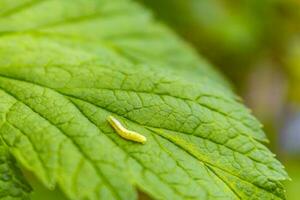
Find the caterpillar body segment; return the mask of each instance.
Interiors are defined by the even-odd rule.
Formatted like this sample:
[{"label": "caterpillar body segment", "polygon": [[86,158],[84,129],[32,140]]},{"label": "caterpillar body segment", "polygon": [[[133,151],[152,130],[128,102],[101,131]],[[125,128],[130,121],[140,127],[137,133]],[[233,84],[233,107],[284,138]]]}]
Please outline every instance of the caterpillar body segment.
[{"label": "caterpillar body segment", "polygon": [[112,116],[109,116],[107,119],[109,123],[120,136],[125,139],[137,142],[144,144],[147,140],[146,137],[136,132],[126,129],[117,119]]}]

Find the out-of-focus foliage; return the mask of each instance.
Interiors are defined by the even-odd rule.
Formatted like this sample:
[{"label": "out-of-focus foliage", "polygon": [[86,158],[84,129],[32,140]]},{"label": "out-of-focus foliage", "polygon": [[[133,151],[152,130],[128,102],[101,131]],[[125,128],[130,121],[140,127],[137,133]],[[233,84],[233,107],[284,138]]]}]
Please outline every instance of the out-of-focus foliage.
[{"label": "out-of-focus foliage", "polygon": [[279,55],[283,54],[282,50],[290,36],[294,34],[298,19],[300,2],[296,0],[242,0],[238,1],[228,0],[166,0],[162,1],[158,0],[140,0],[151,8],[155,10],[158,17],[163,19],[171,26],[198,48],[198,50],[217,66],[222,68],[224,72],[236,82],[243,81],[251,68],[256,62],[267,54],[272,56],[276,59],[280,59]]},{"label": "out-of-focus foliage", "polygon": [[286,162],[287,170],[289,174],[292,178],[292,181],[286,183],[287,193],[287,199],[290,200],[298,200],[299,198],[300,179],[300,175],[299,171],[300,167],[300,161],[298,160],[299,161]]},{"label": "out-of-focus foliage", "polygon": [[58,188],[51,190],[48,189],[39,182],[35,177],[35,176],[30,173],[26,171],[26,178],[30,181],[30,185],[33,187],[33,191],[31,194],[31,200],[68,200]]},{"label": "out-of-focus foliage", "polygon": [[297,37],[291,41],[288,47],[287,55],[285,59],[286,64],[289,77],[289,83],[290,81],[289,88],[289,95],[293,102],[300,104],[300,37]]}]

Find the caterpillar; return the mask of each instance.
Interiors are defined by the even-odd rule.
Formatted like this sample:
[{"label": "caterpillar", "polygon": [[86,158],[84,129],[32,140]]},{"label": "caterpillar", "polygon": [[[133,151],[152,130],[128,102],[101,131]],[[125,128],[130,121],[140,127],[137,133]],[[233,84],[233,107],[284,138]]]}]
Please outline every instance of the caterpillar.
[{"label": "caterpillar", "polygon": [[136,132],[132,131],[129,130],[124,127],[117,119],[112,116],[109,116],[107,119],[109,123],[120,136],[125,139],[137,142],[144,144],[146,141],[147,140],[146,137]]}]

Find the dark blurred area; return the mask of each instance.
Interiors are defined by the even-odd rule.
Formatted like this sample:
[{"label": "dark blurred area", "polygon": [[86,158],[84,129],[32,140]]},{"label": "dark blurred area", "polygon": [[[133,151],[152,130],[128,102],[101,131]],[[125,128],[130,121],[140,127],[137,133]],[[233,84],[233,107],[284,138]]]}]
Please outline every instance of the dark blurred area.
[{"label": "dark blurred area", "polygon": [[287,193],[287,199],[298,200],[300,195],[300,0],[294,0],[169,0],[138,0],[153,11],[156,18],[175,30],[221,71],[230,79],[236,92],[244,99],[246,104],[252,109],[254,114],[265,126],[265,131],[270,139],[269,147],[275,152],[286,167],[292,180],[286,183]]}]

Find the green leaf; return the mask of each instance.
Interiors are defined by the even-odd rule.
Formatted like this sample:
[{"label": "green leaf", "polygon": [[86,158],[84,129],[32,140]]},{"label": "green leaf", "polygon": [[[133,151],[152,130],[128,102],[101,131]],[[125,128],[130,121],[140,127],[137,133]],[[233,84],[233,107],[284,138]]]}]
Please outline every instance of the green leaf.
[{"label": "green leaf", "polygon": [[0,199],[3,200],[16,200],[20,199],[25,200],[29,199],[29,193],[31,192],[31,188],[26,181],[25,181],[21,172],[16,165],[15,161],[12,157],[7,149],[4,145],[2,141],[0,139]]},{"label": "green leaf", "polygon": [[[282,166],[261,142],[267,141],[260,124],[237,99],[223,78],[170,31],[162,25],[155,22],[149,13],[131,1],[121,0],[50,0],[26,2],[16,1],[1,10],[0,29],[0,114],[7,117],[0,119],[0,134],[2,138],[11,149],[13,154],[24,167],[33,172],[47,187],[52,188],[58,185],[70,199],[137,199],[137,188],[156,199],[284,199],[284,190],[280,182],[288,177]],[[116,134],[107,121],[108,115],[113,115],[127,127],[147,137],[147,143],[143,145],[123,139]]]}]

